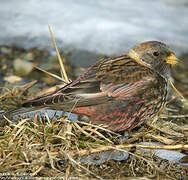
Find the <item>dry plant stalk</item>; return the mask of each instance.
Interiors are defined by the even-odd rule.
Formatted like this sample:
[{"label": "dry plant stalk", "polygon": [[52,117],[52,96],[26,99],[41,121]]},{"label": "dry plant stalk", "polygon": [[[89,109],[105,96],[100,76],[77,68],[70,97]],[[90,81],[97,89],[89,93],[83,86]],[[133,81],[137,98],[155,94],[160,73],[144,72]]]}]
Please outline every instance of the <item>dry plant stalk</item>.
[{"label": "dry plant stalk", "polygon": [[74,154],[75,157],[86,155],[88,155],[94,153],[100,153],[100,152],[113,150],[115,149],[124,151],[125,148],[134,148],[132,147],[147,149],[155,149],[172,150],[188,150],[188,144],[169,145],[149,145],[133,144],[125,144],[127,145],[122,145],[106,146],[102,146],[98,148],[92,148],[88,150],[89,149],[85,150],[81,150],[77,153]]},{"label": "dry plant stalk", "polygon": [[185,101],[185,98],[183,96],[177,89],[174,85],[172,81],[170,79],[169,81],[172,88],[180,98],[184,101]]},{"label": "dry plant stalk", "polygon": [[64,65],[59,52],[57,47],[56,44],[55,40],[53,36],[52,31],[50,27],[50,25],[48,25],[48,26],[50,33],[54,46],[56,50],[57,55],[60,65],[61,69],[63,73],[64,78],[63,76],[62,79],[66,82],[68,83],[66,84],[70,83],[70,82],[66,73]]},{"label": "dry plant stalk", "polygon": [[57,79],[62,81],[67,84],[67,82],[65,81],[60,77],[54,74],[47,71],[36,66],[33,67],[47,74],[48,75],[49,75]]}]

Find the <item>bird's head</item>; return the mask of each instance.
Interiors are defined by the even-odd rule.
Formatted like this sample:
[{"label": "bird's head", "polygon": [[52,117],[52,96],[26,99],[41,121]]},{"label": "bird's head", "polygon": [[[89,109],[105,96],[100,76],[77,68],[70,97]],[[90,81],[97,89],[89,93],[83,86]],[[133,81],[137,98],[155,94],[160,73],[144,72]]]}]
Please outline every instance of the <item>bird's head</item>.
[{"label": "bird's head", "polygon": [[135,59],[138,63],[142,65],[150,68],[159,73],[163,76],[168,78],[168,77],[170,73],[170,67],[178,63],[178,60],[174,53],[173,53],[167,45],[161,42],[155,41],[149,41],[140,44],[134,47],[130,50],[129,50],[128,54],[131,58]]}]

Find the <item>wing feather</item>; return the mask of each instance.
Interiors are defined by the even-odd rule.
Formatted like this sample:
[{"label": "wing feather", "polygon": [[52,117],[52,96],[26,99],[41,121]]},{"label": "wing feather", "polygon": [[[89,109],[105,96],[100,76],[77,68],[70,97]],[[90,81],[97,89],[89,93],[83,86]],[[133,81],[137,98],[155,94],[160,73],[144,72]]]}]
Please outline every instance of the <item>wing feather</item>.
[{"label": "wing feather", "polygon": [[53,93],[24,103],[20,106],[25,107],[34,107],[32,106],[45,107],[55,109],[59,109],[68,110],[74,106],[77,107],[96,105],[110,101],[117,97],[131,96],[137,91],[154,80],[157,74],[153,71],[147,67],[142,66],[128,56],[124,55],[117,58],[103,59],[91,67],[77,79],[64,87]]}]

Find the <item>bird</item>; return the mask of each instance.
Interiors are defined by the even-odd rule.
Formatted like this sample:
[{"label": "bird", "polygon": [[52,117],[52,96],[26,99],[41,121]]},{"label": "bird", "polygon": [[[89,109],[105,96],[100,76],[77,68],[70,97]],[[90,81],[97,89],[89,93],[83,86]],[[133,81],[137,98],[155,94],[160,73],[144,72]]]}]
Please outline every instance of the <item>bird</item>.
[{"label": "bird", "polygon": [[157,41],[148,41],[136,45],[123,55],[117,57],[103,58],[90,67],[75,80],[54,92],[48,94],[25,102],[21,104],[16,108],[7,111],[2,114],[0,119],[3,117],[12,117],[19,114],[41,109],[50,109],[73,113],[88,116],[91,124],[98,125],[114,132],[120,132],[133,129],[141,125],[148,120],[153,118],[165,107],[169,90],[169,83],[171,76],[171,72],[172,66],[178,63],[178,59],[172,50],[164,43]]}]

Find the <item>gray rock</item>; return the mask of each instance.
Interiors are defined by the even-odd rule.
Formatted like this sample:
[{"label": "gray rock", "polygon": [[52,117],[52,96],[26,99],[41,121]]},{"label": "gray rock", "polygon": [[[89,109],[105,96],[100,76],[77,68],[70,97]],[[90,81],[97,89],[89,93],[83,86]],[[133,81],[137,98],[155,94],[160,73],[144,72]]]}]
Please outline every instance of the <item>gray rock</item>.
[{"label": "gray rock", "polygon": [[83,156],[80,158],[80,162],[86,164],[93,164],[98,165],[103,163],[109,160],[113,160],[118,161],[126,160],[129,156],[128,152],[121,151],[117,150],[113,150],[115,151],[107,151],[96,154],[89,155],[87,156]]},{"label": "gray rock", "polygon": [[[160,158],[165,159],[171,162],[180,164],[184,166],[188,166],[188,164],[186,163],[180,163],[180,160],[187,155],[184,154],[179,152],[180,151],[175,150],[171,150],[155,149],[151,149],[153,150],[148,149],[144,149],[144,152],[150,152],[150,151],[154,153],[154,154]],[[155,142],[144,142],[139,144],[146,145],[162,145],[161,143]]]}]

